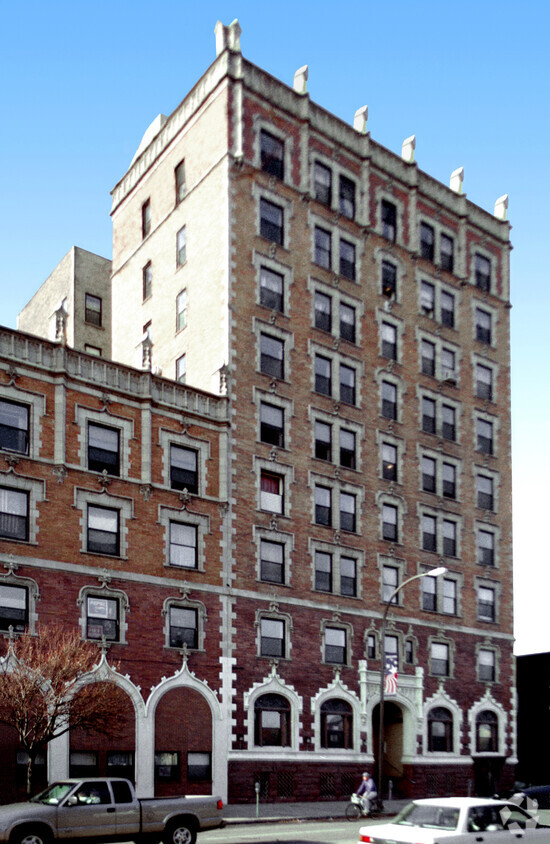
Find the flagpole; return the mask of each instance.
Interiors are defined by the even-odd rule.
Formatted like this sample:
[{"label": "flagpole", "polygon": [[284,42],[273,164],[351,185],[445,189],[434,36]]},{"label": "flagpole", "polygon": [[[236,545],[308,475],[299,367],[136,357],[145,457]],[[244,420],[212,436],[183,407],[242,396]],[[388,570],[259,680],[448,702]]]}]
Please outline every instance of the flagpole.
[{"label": "flagpole", "polygon": [[380,647],[380,679],[379,702],[379,724],[378,747],[378,766],[377,787],[380,800],[382,803],[383,750],[384,748],[384,710],[385,688],[385,667],[386,655],[385,642],[386,624],[388,613],[394,599],[401,590],[408,584],[413,581],[426,576],[437,577],[447,572],[447,568],[442,566],[410,577],[401,583],[391,594],[385,602],[385,607],[382,619]]}]

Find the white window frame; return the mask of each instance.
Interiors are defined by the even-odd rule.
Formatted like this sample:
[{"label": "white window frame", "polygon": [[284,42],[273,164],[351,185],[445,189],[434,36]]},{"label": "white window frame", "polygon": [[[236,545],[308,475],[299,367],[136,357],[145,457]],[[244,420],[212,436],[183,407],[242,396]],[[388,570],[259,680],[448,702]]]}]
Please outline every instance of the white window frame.
[{"label": "white window frame", "polygon": [[[40,591],[37,583],[34,579],[15,574],[8,562],[8,570],[6,574],[0,575],[0,585],[3,586],[25,589],[27,601],[27,626],[25,632],[29,635],[36,635],[38,620],[38,614],[36,610],[36,605],[40,598]],[[15,632],[15,636],[20,635]]]},{"label": "white window frame", "polygon": [[[170,449],[172,445],[196,451],[197,455],[198,490],[197,497],[205,497],[207,488],[208,468],[211,447],[208,441],[193,437],[185,432],[181,433],[160,427],[159,432],[159,444],[162,450],[163,483],[167,488],[171,490],[170,470],[171,466],[170,459]],[[172,489],[173,493],[180,494],[183,491]]]},{"label": "white window frame", "polygon": [[115,416],[105,410],[97,411],[81,405],[76,405],[76,422],[79,427],[78,439],[79,447],[79,459],[81,468],[88,471],[88,433],[89,423],[104,427],[113,428],[119,430],[119,449],[120,479],[129,479],[130,451],[130,443],[134,437],[134,418]]},{"label": "white window frame", "polygon": [[[268,609],[257,608],[255,615],[254,626],[256,630],[256,657],[264,659],[273,659],[285,661],[291,660],[291,652],[292,646],[291,635],[293,628],[293,620],[291,615],[287,613],[279,611],[277,603],[272,603]],[[282,622],[283,628],[284,656],[271,656],[262,654],[261,649],[261,637],[262,639],[261,624],[262,620],[270,620]]]},{"label": "white window frame", "polygon": [[[294,544],[295,540],[294,534],[281,531],[274,528],[265,528],[254,524],[253,529],[253,538],[256,548],[256,578],[258,582],[269,583],[273,586],[282,587],[290,587],[292,578]],[[271,581],[262,580],[261,575],[261,545],[262,541],[266,541],[282,545],[284,549],[283,555],[284,561],[284,578],[283,583],[278,584]]]}]

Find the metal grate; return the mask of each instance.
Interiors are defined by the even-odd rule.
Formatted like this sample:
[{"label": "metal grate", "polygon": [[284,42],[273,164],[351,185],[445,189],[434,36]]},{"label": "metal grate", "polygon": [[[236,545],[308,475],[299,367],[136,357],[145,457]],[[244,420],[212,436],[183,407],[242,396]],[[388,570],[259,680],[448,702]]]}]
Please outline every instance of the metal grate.
[{"label": "metal grate", "polygon": [[319,789],[321,798],[335,798],[336,796],[335,779],[334,774],[330,773],[321,773],[320,778]]},{"label": "metal grate", "polygon": [[281,799],[288,799],[294,796],[295,789],[294,780],[294,775],[291,773],[279,773],[277,776],[277,796]]},{"label": "metal grate", "polygon": [[358,786],[358,781],[357,775],[349,772],[342,774],[341,781],[341,793],[344,798],[350,797],[348,796],[355,791]]},{"label": "metal grate", "polygon": [[268,800],[270,796],[270,776],[269,772],[257,772],[253,774],[254,785],[259,781],[260,787],[259,796],[261,800]]},{"label": "metal grate", "polygon": [[438,787],[437,776],[434,774],[428,774],[426,782],[427,796],[437,796],[438,792]]}]

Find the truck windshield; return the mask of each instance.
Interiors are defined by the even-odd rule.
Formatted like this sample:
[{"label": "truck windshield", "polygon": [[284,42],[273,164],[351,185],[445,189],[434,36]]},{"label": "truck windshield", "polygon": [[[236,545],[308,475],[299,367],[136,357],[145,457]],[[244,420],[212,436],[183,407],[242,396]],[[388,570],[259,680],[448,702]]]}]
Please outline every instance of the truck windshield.
[{"label": "truck windshield", "polygon": [[417,804],[413,802],[404,808],[393,823],[409,826],[415,826],[446,829],[451,830],[456,829],[458,823],[459,813],[459,809],[445,806]]},{"label": "truck windshield", "polygon": [[64,798],[74,787],[75,783],[63,782],[59,782],[53,784],[43,791],[31,798],[32,802],[56,805],[60,803]]}]

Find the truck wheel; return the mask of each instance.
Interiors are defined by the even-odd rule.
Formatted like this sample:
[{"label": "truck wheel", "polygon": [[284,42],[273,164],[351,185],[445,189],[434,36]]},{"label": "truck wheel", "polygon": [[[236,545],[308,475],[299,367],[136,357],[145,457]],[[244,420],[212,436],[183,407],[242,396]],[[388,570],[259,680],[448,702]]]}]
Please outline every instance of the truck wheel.
[{"label": "truck wheel", "polygon": [[[195,844],[197,837],[195,826],[191,821],[184,819],[173,822],[167,829],[163,837],[164,844]],[[27,842],[27,844],[38,844],[38,842]]]},{"label": "truck wheel", "polygon": [[15,830],[10,840],[10,844],[50,844],[51,838],[50,834],[46,829],[38,827],[26,827],[20,830]]}]

